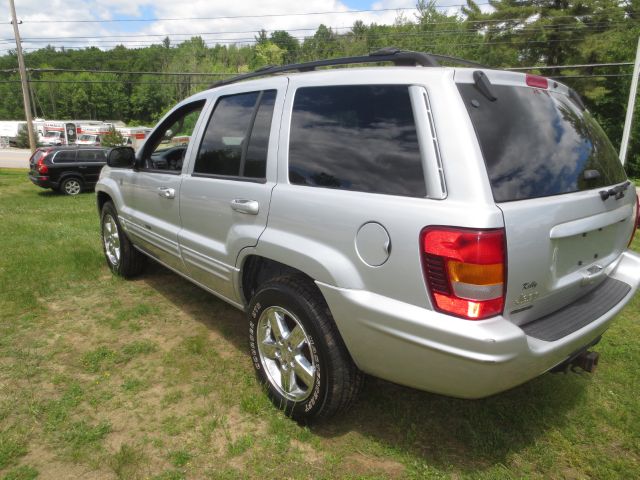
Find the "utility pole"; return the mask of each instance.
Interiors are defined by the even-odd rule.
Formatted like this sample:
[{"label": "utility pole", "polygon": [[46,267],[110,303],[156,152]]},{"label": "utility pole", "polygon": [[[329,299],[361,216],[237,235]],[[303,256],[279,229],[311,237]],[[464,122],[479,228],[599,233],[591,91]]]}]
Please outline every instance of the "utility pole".
[{"label": "utility pole", "polygon": [[640,38],[639,36],[634,66],[633,75],[629,96],[625,120],[621,145],[619,155],[620,160],[623,165],[625,164],[633,117],[638,83],[638,77],[640,73]]},{"label": "utility pole", "polygon": [[34,153],[36,148],[36,143],[34,134],[32,113],[31,108],[26,70],[23,55],[15,7],[14,0],[9,0],[12,17],[12,21],[17,49],[17,54],[22,87],[24,106],[31,152]]}]

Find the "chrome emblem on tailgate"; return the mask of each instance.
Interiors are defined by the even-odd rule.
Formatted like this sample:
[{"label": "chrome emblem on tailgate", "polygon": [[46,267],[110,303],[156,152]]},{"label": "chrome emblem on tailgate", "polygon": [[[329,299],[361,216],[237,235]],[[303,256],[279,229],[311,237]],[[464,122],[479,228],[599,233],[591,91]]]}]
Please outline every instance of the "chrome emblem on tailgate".
[{"label": "chrome emblem on tailgate", "polygon": [[595,264],[587,268],[585,273],[583,273],[583,277],[581,281],[581,285],[583,286],[592,284],[596,279],[600,277],[600,275],[604,269],[604,267],[598,264]]}]

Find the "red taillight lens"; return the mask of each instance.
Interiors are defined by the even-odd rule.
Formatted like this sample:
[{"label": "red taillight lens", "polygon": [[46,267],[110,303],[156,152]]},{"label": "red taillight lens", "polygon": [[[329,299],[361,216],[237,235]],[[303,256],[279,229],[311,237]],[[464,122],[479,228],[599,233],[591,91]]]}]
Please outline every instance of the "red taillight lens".
[{"label": "red taillight lens", "polygon": [[37,170],[40,174],[44,174],[48,173],[48,167],[45,163],[44,165],[44,160],[46,156],[43,156],[43,157],[39,159],[36,165]]},{"label": "red taillight lens", "polygon": [[503,312],[506,275],[505,270],[505,237],[503,229],[489,230],[476,230],[448,227],[428,227],[421,232],[421,248],[425,275],[430,293],[435,306],[438,310],[471,320],[485,319]]},{"label": "red taillight lens", "polygon": [[527,74],[526,77],[526,84],[529,86],[538,88],[547,89],[548,87],[548,79],[544,77],[540,76]]}]

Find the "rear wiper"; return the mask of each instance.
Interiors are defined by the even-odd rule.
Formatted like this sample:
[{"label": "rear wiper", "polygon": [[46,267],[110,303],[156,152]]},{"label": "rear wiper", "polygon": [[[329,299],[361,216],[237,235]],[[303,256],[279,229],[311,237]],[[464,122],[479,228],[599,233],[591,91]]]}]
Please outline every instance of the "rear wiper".
[{"label": "rear wiper", "polygon": [[607,190],[598,191],[603,201],[607,200],[609,197],[614,196],[616,200],[623,198],[627,189],[631,184],[630,180],[622,184]]},{"label": "rear wiper", "polygon": [[489,100],[493,102],[497,99],[492,89],[492,85],[490,81],[484,72],[480,71],[473,71],[473,77],[475,85],[482,94]]}]

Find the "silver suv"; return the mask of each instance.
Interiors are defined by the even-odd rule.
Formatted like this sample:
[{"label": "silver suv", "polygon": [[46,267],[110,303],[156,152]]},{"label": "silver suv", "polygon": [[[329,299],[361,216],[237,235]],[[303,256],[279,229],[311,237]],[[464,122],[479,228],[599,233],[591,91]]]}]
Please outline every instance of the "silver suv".
[{"label": "silver suv", "polygon": [[[163,118],[136,155],[126,147],[113,149],[96,188],[105,255],[111,271],[126,278],[140,272],[148,256],[248,314],[249,349],[256,372],[275,404],[297,419],[325,418],[348,406],[356,397],[365,373],[419,389],[462,398],[480,398],[509,389],[550,370],[578,365],[592,371],[598,357],[589,351],[640,285],[640,257],[627,249],[637,225],[637,198],[608,139],[572,89],[547,78],[482,68],[466,61],[466,68],[439,67],[436,55],[387,50],[367,56],[269,68],[225,82],[181,102]],[[327,65],[391,62],[395,66],[313,70]]]}]

